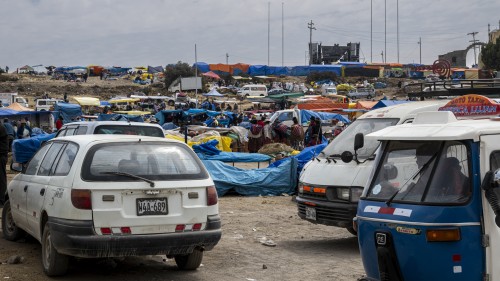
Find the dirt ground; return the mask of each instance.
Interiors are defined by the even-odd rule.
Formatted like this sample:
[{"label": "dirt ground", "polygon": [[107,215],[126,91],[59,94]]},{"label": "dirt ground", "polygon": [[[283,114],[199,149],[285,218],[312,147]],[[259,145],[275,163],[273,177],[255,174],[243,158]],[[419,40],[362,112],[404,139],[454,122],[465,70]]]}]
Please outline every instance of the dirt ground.
[{"label": "dirt ground", "polygon": [[[364,275],[358,248],[357,238],[344,229],[312,224],[302,220],[297,215],[297,208],[291,196],[267,197],[244,197],[232,195],[221,197],[219,203],[223,234],[221,241],[212,251],[205,252],[202,266],[195,271],[187,272],[178,270],[173,260],[164,260],[165,256],[154,256],[127,258],[122,260],[72,260],[68,274],[57,280],[118,280],[122,281],[151,280],[288,280],[356,280]],[[35,239],[29,237],[17,242],[9,242],[0,237],[0,280],[52,280],[44,275],[41,264],[41,246]],[[17,255],[23,257],[21,264],[7,264],[8,258]],[[267,246],[261,243],[267,242],[275,247]],[[9,180],[14,176],[10,173]]]}]

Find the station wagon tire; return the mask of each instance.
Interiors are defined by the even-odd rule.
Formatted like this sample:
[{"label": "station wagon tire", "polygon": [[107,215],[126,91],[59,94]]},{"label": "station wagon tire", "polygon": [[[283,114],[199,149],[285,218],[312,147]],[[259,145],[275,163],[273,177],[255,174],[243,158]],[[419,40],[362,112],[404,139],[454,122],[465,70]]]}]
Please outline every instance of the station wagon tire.
[{"label": "station wagon tire", "polygon": [[49,276],[59,276],[63,275],[67,272],[68,268],[69,261],[69,257],[65,255],[59,254],[54,247],[51,240],[51,232],[49,224],[45,224],[41,242],[42,246],[42,265],[45,273]]},{"label": "station wagon tire", "polygon": [[202,261],[203,255],[203,251],[198,249],[196,249],[191,253],[192,254],[175,256],[175,261],[179,269],[184,270],[193,270],[197,269],[200,265]]},{"label": "station wagon tire", "polygon": [[358,236],[357,235],[357,231],[351,226],[346,228],[352,235]]},{"label": "station wagon tire", "polygon": [[18,227],[16,225],[13,219],[11,210],[10,201],[6,201],[3,208],[2,213],[2,226],[3,236],[6,240],[11,241],[15,241],[21,238],[25,235],[24,231]]}]

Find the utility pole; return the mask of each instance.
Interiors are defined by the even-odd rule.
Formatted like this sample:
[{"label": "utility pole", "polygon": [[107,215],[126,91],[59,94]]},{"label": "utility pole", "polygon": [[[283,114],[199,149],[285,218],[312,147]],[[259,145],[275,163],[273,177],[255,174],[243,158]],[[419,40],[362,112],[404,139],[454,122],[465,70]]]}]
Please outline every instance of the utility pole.
[{"label": "utility pole", "polygon": [[284,2],[282,2],[282,67],[284,67]]},{"label": "utility pole", "polygon": [[268,2],[268,57],[267,64],[269,67],[270,63],[270,2]]},{"label": "utility pole", "polygon": [[371,42],[370,53],[370,58],[371,58],[370,62],[373,62],[373,0],[371,0],[370,11],[371,15],[370,20],[371,25],[370,26],[370,38]]},{"label": "utility pole", "polygon": [[[195,90],[195,96],[198,101],[198,87],[197,83],[198,81],[197,77],[198,73],[197,56],[197,46],[195,43],[195,66],[196,64],[195,71],[195,78],[196,76],[195,81],[196,81],[195,84],[196,85]],[[186,142],[187,144],[187,141]]]},{"label": "utility pole", "polygon": [[399,47],[399,0],[397,0],[397,60],[398,64],[400,62],[399,60],[400,56]]},{"label": "utility pole", "polygon": [[315,31],[316,29],[314,26],[314,24],[312,20],[310,21],[312,22],[308,23],[308,27],[310,30],[310,35],[309,52],[309,65],[313,64],[312,63],[312,32],[313,28]]},{"label": "utility pole", "polygon": [[228,60],[229,56],[227,52],[226,54],[226,63],[228,66]]},{"label": "utility pole", "polygon": [[382,59],[383,63],[384,61],[384,53],[383,49],[381,53]]},{"label": "utility pole", "polygon": [[[478,40],[475,39],[475,35],[479,34],[477,33],[479,32],[473,32],[466,34],[468,35],[472,35],[473,39],[472,41],[468,41],[471,42],[474,44],[480,40]],[[476,54],[476,45],[473,46],[474,54],[474,65],[478,64],[477,63]]]},{"label": "utility pole", "polygon": [[422,44],[421,37],[419,37],[419,42],[418,42],[420,50],[420,64],[422,64]]},{"label": "utility pole", "polygon": [[[384,52],[387,53],[387,11],[387,0],[384,1],[384,6],[385,10],[384,17],[385,27],[384,25],[385,30],[384,35]],[[382,62],[384,63],[387,62],[383,60],[383,58],[382,57]]]}]

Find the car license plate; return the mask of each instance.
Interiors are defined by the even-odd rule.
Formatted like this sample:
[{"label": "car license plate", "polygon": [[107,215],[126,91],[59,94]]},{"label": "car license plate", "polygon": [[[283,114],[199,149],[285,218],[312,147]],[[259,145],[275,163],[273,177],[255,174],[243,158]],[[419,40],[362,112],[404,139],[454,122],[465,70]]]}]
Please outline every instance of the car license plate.
[{"label": "car license plate", "polygon": [[136,199],[137,211],[137,216],[154,215],[167,215],[168,213],[168,209],[167,198],[158,198],[150,199],[143,198],[141,199]]},{"label": "car license plate", "polygon": [[305,207],[306,215],[306,219],[315,220],[316,220],[316,209],[314,208],[309,207]]}]

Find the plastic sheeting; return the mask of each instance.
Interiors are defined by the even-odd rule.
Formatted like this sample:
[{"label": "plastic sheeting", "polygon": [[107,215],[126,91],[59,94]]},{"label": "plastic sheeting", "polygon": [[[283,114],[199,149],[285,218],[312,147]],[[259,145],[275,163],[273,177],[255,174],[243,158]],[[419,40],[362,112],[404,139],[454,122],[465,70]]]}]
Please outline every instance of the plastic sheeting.
[{"label": "plastic sheeting", "polygon": [[77,104],[61,103],[56,103],[55,106],[55,111],[58,112],[59,116],[63,116],[63,123],[68,123],[72,122],[78,118],[76,117],[83,115],[82,111],[81,110],[81,106]]},{"label": "plastic sheeting", "polygon": [[209,64],[202,62],[198,62],[194,64],[193,63],[193,68],[197,67],[200,72],[203,73],[210,71],[210,69]]},{"label": "plastic sheeting", "polygon": [[345,123],[348,124],[351,122],[349,119],[344,116],[340,114],[333,113],[319,112],[307,110],[300,110],[301,117],[302,123],[305,123],[309,121],[312,116],[319,118],[322,120],[329,120],[336,119]]},{"label": "plastic sheeting", "polygon": [[409,102],[410,101],[394,100],[381,100],[371,108],[372,110],[376,109],[390,106],[394,105],[401,104]]},{"label": "plastic sheeting", "polygon": [[219,196],[222,196],[232,189],[240,195],[249,196],[276,196],[284,193],[291,194],[295,192],[297,183],[297,160],[292,158],[278,167],[273,167],[261,169],[256,169],[248,170],[230,166],[220,161],[212,161],[202,160],[204,164],[211,176],[215,184]]},{"label": "plastic sheeting", "polygon": [[17,139],[13,141],[12,148],[12,152],[13,162],[20,163],[27,163],[31,159],[41,146],[42,143],[47,141],[55,137],[56,133],[51,134],[42,134],[25,139]]},{"label": "plastic sheeting", "polygon": [[267,162],[271,160],[270,156],[264,154],[254,153],[231,152],[222,152],[217,155],[212,155],[198,154],[199,158],[203,160],[214,160],[224,162],[242,163],[257,162]]},{"label": "plastic sheeting", "polygon": [[144,122],[144,120],[142,116],[131,115],[117,114],[99,114],[97,121],[123,121],[140,122]]},{"label": "plastic sheeting", "polygon": [[297,174],[298,176],[307,162],[308,162],[318,155],[328,144],[329,143],[324,143],[314,146],[308,147],[303,150],[298,154],[291,157],[281,159],[272,163],[269,167],[278,167],[284,163],[294,158],[298,161],[297,166]]}]

